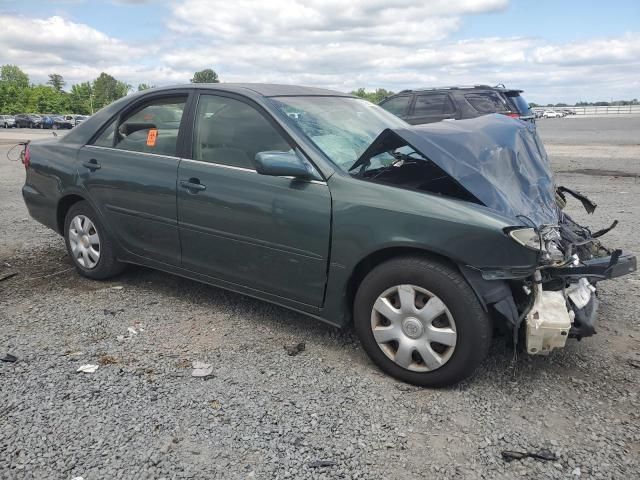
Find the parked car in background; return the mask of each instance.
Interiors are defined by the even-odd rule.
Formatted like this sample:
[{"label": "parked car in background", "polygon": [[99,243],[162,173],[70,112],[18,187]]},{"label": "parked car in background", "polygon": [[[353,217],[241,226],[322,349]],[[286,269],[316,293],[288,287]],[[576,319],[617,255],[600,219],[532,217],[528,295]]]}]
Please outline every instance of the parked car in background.
[{"label": "parked car in background", "polygon": [[76,115],[75,118],[75,126],[79,125],[87,119],[89,118],[89,116],[81,115]]},{"label": "parked car in background", "polygon": [[16,126],[15,120],[14,116],[10,115],[0,115],[0,127],[5,128],[12,128]]},{"label": "parked car in background", "polygon": [[545,118],[562,118],[563,116],[563,114],[557,111],[553,110],[545,110],[542,115]]},{"label": "parked car in background", "polygon": [[592,336],[597,308],[596,283],[636,271],[636,256],[600,244],[601,231],[593,235],[563,212],[566,194],[577,196],[589,209],[596,206],[566,187],[556,187],[550,164],[535,130],[499,114],[415,128],[379,107],[345,93],[299,86],[221,83],[155,88],[127,96],[107,106],[65,136],[31,141],[22,153],[26,174],[22,195],[32,217],[63,236],[70,259],[80,275],[99,281],[121,273],[127,262],[148,266],[277,303],[339,327],[353,325],[367,354],[384,372],[404,381],[427,386],[451,385],[472,373],[488,351],[494,327],[504,329],[515,344],[523,337],[528,354],[547,354],[570,339]]},{"label": "parked car in background", "polygon": [[16,114],[15,119],[16,127],[21,128],[42,128],[42,118],[40,115],[32,114]]},{"label": "parked car in background", "polygon": [[76,124],[74,115],[62,115],[55,118],[51,127],[55,130],[64,129],[69,129],[73,128]]},{"label": "parked car in background", "polygon": [[456,120],[473,118],[488,114],[499,113],[511,117],[533,122],[535,117],[528,104],[522,96],[522,90],[511,89],[481,85],[467,87],[462,86],[409,90],[405,90],[383,100],[379,105],[383,108],[411,124],[423,124],[436,122],[444,120]]},{"label": "parked car in background", "polygon": [[53,125],[56,118],[60,116],[60,114],[44,114],[40,117],[42,117],[42,128],[49,129],[53,128]]}]

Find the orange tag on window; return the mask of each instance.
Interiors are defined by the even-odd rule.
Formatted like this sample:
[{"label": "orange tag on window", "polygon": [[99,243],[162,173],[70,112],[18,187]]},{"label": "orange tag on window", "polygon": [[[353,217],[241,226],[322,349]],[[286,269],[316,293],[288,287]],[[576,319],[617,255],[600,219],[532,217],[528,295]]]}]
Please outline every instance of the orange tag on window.
[{"label": "orange tag on window", "polygon": [[146,144],[149,147],[154,147],[156,144],[158,130],[154,128],[148,131],[148,134]]}]

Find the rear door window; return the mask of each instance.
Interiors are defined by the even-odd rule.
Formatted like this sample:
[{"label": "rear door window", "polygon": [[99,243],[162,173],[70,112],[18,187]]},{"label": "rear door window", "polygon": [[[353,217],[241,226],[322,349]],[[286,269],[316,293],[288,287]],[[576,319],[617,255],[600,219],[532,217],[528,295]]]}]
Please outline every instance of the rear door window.
[{"label": "rear door window", "polygon": [[152,100],[132,112],[122,119],[115,134],[114,148],[119,149],[170,156],[177,156],[177,141],[181,122],[187,98],[186,96],[164,97]]},{"label": "rear door window", "polygon": [[393,114],[397,116],[401,116],[406,114],[412,96],[406,95],[391,98],[380,104],[381,107]]},{"label": "rear door window", "polygon": [[438,115],[453,114],[455,111],[453,104],[447,94],[439,93],[432,94],[427,94],[417,95],[414,107],[413,116],[423,116]]},{"label": "rear door window", "polygon": [[484,114],[493,113],[502,113],[510,111],[509,107],[506,102],[499,93],[492,91],[487,91],[485,92],[477,92],[465,94],[466,101],[477,111]]}]

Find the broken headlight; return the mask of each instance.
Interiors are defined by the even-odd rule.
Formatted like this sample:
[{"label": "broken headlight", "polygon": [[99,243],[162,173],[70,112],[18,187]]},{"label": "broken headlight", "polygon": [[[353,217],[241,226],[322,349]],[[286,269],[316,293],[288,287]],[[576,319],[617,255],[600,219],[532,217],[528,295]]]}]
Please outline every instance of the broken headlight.
[{"label": "broken headlight", "polygon": [[517,228],[509,231],[508,233],[510,237],[523,246],[537,251],[546,251],[544,243],[539,233],[533,228]]}]

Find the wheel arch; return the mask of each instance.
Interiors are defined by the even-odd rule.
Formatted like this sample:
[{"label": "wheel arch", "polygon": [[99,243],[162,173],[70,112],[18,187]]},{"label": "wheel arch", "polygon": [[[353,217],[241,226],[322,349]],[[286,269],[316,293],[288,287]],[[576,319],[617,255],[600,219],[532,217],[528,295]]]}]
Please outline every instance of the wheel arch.
[{"label": "wheel arch", "polygon": [[346,294],[347,306],[352,321],[353,318],[353,303],[359,286],[366,275],[376,267],[386,261],[396,258],[412,256],[417,256],[421,257],[444,264],[459,272],[459,267],[451,258],[420,247],[400,246],[393,246],[380,249],[370,253],[364,257],[355,265],[347,282]]},{"label": "wheel arch", "polygon": [[64,224],[67,213],[72,206],[77,203],[81,201],[86,201],[86,198],[76,193],[71,193],[64,196],[59,200],[56,211],[56,224],[59,234],[64,235]]}]

